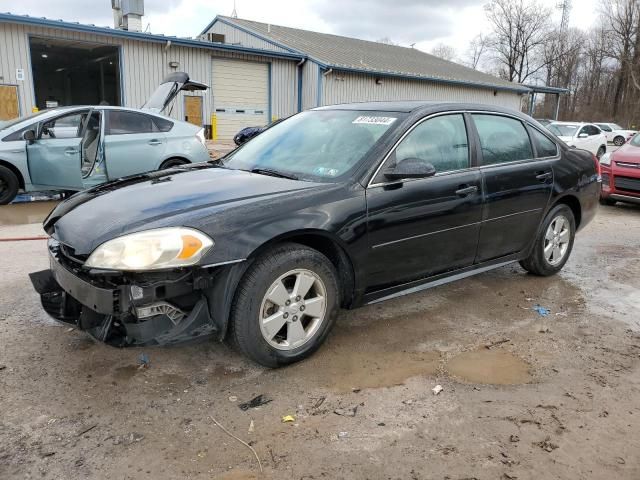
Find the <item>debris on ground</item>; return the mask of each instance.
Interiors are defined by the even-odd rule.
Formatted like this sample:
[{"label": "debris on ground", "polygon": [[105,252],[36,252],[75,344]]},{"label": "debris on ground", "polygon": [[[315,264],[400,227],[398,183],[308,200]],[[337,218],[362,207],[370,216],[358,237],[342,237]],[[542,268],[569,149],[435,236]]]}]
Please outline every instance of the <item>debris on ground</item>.
[{"label": "debris on ground", "polygon": [[282,423],[288,423],[295,422],[295,417],[292,415],[284,415],[282,418]]},{"label": "debris on ground", "polygon": [[355,417],[357,412],[358,407],[359,405],[349,407],[345,408],[336,408],[333,413],[337,415],[348,417]]},{"label": "debris on ground", "polygon": [[210,416],[209,418],[224,432],[228,435],[236,440],[248,448],[252,452],[258,463],[261,474],[263,470],[262,464],[258,455],[254,448],[252,446],[235,435],[228,430],[214,418]]},{"label": "debris on ground", "polygon": [[317,409],[323,404],[326,399],[326,396],[320,396],[322,397],[314,398],[312,399],[316,400],[313,406],[312,407],[313,409]]},{"label": "debris on ground", "polygon": [[550,310],[549,309],[538,304],[537,304],[533,306],[533,310],[537,312],[540,316],[545,317],[549,315],[550,314]]},{"label": "debris on ground", "polygon": [[519,442],[520,440],[519,436],[517,435],[511,435],[510,438],[510,442],[515,443]]},{"label": "debris on ground", "polygon": [[539,329],[539,333],[550,333],[551,331],[551,330],[548,326],[544,325],[541,325]]},{"label": "debris on ground", "polygon": [[121,444],[127,446],[142,441],[145,437],[142,433],[132,432],[131,433],[117,436],[113,437],[113,445],[119,445]]},{"label": "debris on ground", "polygon": [[553,443],[550,441],[550,437],[547,436],[543,441],[538,442],[534,442],[534,445],[538,446],[547,452],[551,452],[559,447],[558,445]]},{"label": "debris on ground", "polygon": [[7,368],[6,365],[0,365],[0,371],[5,370]]},{"label": "debris on ground", "polygon": [[251,408],[257,408],[266,404],[272,402],[272,399],[263,394],[261,394],[246,402],[242,403],[237,406],[242,410],[245,411]]},{"label": "debris on ground", "polygon": [[500,340],[499,340],[485,345],[485,348],[490,350],[492,348],[496,346],[498,346],[502,344],[507,343],[511,340],[507,338],[504,339]]},{"label": "debris on ground", "polygon": [[443,391],[443,387],[440,385],[436,385],[432,390],[432,391],[434,395],[438,395],[439,393]]},{"label": "debris on ground", "polygon": [[231,402],[236,402],[238,400],[237,396],[232,396],[234,395],[230,396],[229,395],[228,400]]},{"label": "debris on ground", "polygon": [[82,427],[78,432],[77,435],[79,437],[87,433],[95,428],[99,424],[95,423],[93,424]]},{"label": "debris on ground", "polygon": [[347,438],[349,437],[349,433],[345,431],[343,431],[338,433],[338,438]]},{"label": "debris on ground", "polygon": [[248,430],[248,433],[253,433],[254,431],[254,422],[255,421],[251,420]]},{"label": "debris on ground", "polygon": [[140,353],[138,357],[138,364],[140,369],[147,368],[149,368],[150,364],[150,360],[147,354],[145,353]]}]

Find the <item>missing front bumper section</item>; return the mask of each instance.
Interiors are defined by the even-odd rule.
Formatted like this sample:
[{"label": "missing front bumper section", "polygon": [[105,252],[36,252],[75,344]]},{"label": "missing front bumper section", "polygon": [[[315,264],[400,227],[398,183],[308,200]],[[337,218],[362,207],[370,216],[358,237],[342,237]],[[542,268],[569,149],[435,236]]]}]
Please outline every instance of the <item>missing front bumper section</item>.
[{"label": "missing front bumper section", "polygon": [[[134,303],[133,299],[127,301],[128,308],[124,311],[117,308],[108,313],[101,313],[94,310],[95,299],[99,298],[103,305],[115,305],[118,299],[117,289],[111,290],[111,297],[105,292],[110,290],[97,287],[77,277],[63,267],[61,267],[68,275],[62,276],[64,285],[60,284],[57,279],[61,277],[59,271],[46,270],[30,274],[33,286],[40,295],[43,308],[54,318],[88,332],[94,338],[115,346],[165,345],[182,342],[215,333],[217,329],[210,315],[210,311],[206,296],[192,292],[193,301],[190,308],[180,308],[172,304],[170,299],[159,301],[150,295],[140,299]],[[150,301],[151,303],[138,305],[138,301]],[[76,298],[75,292],[81,294]],[[129,289],[129,285],[122,288]]]}]

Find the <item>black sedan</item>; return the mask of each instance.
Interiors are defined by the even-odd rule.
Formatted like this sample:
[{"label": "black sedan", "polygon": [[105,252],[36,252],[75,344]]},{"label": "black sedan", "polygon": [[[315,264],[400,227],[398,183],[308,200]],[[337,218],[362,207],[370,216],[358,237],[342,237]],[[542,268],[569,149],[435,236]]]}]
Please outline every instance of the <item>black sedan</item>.
[{"label": "black sedan", "polygon": [[458,103],[399,102],[340,105],[303,112],[275,125],[217,162],[198,164],[127,177],[77,194],[59,205],[45,221],[51,269],[30,275],[47,313],[73,325],[114,346],[132,346],[169,344],[207,335],[233,340],[245,354],[263,365],[274,367],[300,360],[315,351],[327,337],[339,308],[352,308],[410,293],[516,262],[533,274],[545,276],[557,273],[570,257],[575,233],[594,217],[600,189],[597,163],[589,152],[569,148],[527,115],[502,108]]}]

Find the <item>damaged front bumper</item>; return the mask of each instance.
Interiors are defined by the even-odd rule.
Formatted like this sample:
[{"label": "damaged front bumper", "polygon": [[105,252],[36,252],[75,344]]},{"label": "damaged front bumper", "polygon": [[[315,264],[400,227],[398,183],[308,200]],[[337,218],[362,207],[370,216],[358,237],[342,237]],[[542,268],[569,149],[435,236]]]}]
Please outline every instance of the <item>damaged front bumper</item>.
[{"label": "damaged front bumper", "polygon": [[209,336],[224,330],[226,319],[214,319],[209,305],[212,300],[211,293],[216,291],[213,287],[220,273],[219,269],[200,269],[195,267],[162,272],[132,273],[88,270],[82,267],[82,259],[75,258],[66,248],[51,238],[49,245],[50,269],[30,274],[32,284],[41,297],[42,306],[49,315],[58,320],[72,325],[91,334],[94,338],[115,346],[137,346],[173,344],[204,336]]}]

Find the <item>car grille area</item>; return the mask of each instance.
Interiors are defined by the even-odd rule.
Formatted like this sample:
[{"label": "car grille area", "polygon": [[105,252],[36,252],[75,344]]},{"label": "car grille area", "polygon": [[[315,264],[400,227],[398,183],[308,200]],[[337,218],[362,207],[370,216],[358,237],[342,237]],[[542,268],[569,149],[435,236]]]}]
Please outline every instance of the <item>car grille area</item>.
[{"label": "car grille area", "polygon": [[627,177],[621,176],[615,176],[615,188],[617,189],[635,192],[640,192],[640,178]]}]

